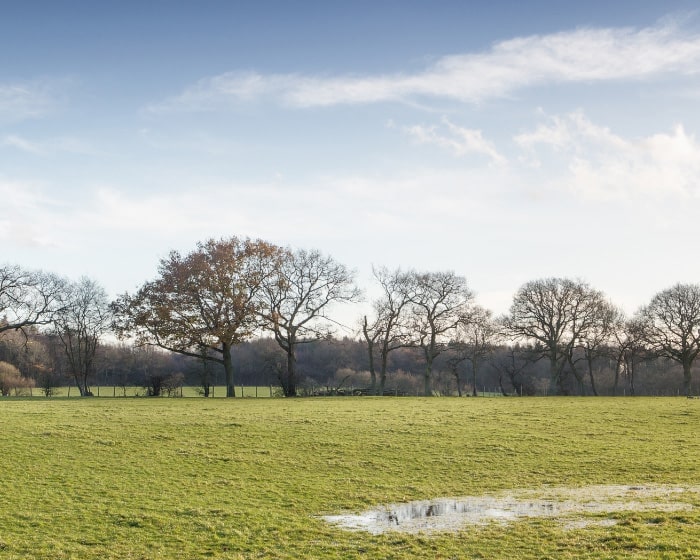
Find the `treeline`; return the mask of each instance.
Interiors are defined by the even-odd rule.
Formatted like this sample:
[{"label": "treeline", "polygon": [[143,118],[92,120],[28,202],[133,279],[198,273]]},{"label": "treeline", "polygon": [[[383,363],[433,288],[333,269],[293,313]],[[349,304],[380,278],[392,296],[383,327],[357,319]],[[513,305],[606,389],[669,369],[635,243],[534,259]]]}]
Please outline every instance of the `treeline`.
[{"label": "treeline", "polygon": [[[197,387],[202,396],[213,395],[213,387],[225,385],[225,372],[220,365],[147,346],[106,343],[99,346],[89,384],[114,387],[117,396],[139,393],[145,396],[177,396],[181,386]],[[492,394],[536,396],[549,394],[549,373],[547,363],[530,358],[531,347],[495,347],[475,374],[470,362],[460,362],[455,369],[448,353],[437,359],[432,387],[435,395],[473,395]],[[51,335],[42,334],[30,329],[26,337],[8,333],[0,339],[0,393],[5,396],[36,394],[51,396],[61,387],[76,385],[60,343]],[[298,357],[299,386],[298,394],[302,396],[367,394],[371,386],[366,342],[346,337],[314,341],[300,349]],[[593,366],[597,390],[599,395],[683,395],[682,369],[672,360],[657,358],[640,361],[633,375],[615,376],[615,359],[599,358]],[[284,356],[272,338],[260,338],[239,344],[232,351],[232,359],[236,366],[236,384],[247,386],[280,387],[278,369],[283,367]],[[423,358],[415,349],[402,348],[389,357],[384,395],[423,395]],[[569,394],[594,395],[590,384],[586,381],[582,387],[571,387]],[[2,362],[16,367],[13,376],[3,370]],[[700,386],[694,385],[693,393],[700,393]]]},{"label": "treeline", "polygon": [[225,384],[228,396],[234,396],[234,385],[278,385],[285,396],[320,394],[370,394],[477,395],[484,391],[512,395],[579,395],[690,394],[698,390],[693,385],[693,367],[700,348],[700,285],[681,283],[659,293],[633,317],[626,317],[606,296],[583,281],[560,278],[537,279],[519,287],[508,315],[497,317],[477,304],[465,278],[452,273],[373,269],[380,295],[371,304],[373,312],[358,318],[356,337],[337,338],[331,311],[336,304],[357,302],[362,297],[351,270],[317,251],[291,250],[262,241],[234,238],[202,242],[186,256],[174,251],[161,261],[157,278],[110,302],[101,286],[86,277],[75,281],[10,265],[0,266],[0,390],[4,396],[38,386],[48,396],[68,379],[87,397],[93,384],[140,388],[148,395],[175,394],[182,384],[198,386],[206,397],[213,386]]}]

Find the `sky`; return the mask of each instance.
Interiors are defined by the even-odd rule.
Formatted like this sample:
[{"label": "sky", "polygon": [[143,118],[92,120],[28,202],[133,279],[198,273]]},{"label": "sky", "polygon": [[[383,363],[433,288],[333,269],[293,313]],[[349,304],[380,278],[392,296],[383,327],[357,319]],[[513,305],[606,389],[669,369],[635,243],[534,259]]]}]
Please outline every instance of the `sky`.
[{"label": "sky", "polygon": [[[428,1],[408,0],[302,1],[0,1],[0,262],[98,280],[113,298],[156,277],[158,264],[172,249],[186,253],[206,239],[232,236],[259,238],[292,248],[319,249],[357,272],[357,281],[372,300],[372,266],[430,271],[451,270],[466,278],[479,303],[499,314],[507,312],[514,293],[525,282],[550,276],[583,279],[631,314],[658,292],[678,282],[700,282],[700,140],[700,8],[696,1]],[[361,306],[339,312],[348,325],[361,313]]]}]

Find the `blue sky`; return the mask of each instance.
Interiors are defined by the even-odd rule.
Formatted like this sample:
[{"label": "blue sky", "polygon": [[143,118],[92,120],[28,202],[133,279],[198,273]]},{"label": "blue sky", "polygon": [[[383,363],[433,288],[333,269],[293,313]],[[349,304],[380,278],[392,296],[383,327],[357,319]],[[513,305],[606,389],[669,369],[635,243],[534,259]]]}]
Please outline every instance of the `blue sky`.
[{"label": "blue sky", "polygon": [[[675,281],[700,282],[698,203],[700,199],[700,16],[696,2],[408,1],[353,2],[3,2],[0,33],[0,261],[98,279],[112,295],[133,290],[156,274],[158,260],[172,249],[187,251],[206,238],[233,235],[257,237],[292,247],[318,248],[358,271],[360,286],[370,288],[372,264],[429,270],[451,269],[467,278],[482,304],[504,313],[515,290],[526,281],[550,275],[586,279],[630,313]],[[350,323],[360,309],[343,311]]]}]

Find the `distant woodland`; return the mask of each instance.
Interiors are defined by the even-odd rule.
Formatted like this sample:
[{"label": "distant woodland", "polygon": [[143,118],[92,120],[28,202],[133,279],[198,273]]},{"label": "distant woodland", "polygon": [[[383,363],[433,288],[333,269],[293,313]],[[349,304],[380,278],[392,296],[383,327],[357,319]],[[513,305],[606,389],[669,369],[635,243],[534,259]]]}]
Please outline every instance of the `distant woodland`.
[{"label": "distant woodland", "polygon": [[700,352],[700,284],[676,284],[659,293],[630,318],[602,293],[583,281],[565,278],[535,279],[518,288],[508,314],[498,317],[476,303],[467,279],[450,272],[375,268],[371,313],[357,317],[354,333],[339,332],[332,314],[339,304],[359,302],[364,297],[352,271],[323,253],[279,247],[264,241],[233,237],[202,242],[186,255],[174,251],[161,261],[157,277],[110,302],[102,286],[87,277],[72,281],[44,271],[26,270],[10,263],[0,267],[0,391],[3,396],[38,394],[51,397],[58,387],[72,385],[81,396],[92,396],[94,386],[114,386],[123,394],[136,386],[144,396],[177,396],[182,386],[197,386],[202,397],[212,396],[214,387],[225,386],[226,396],[235,396],[235,386],[264,386],[281,396],[364,395],[523,396],[546,395],[692,395],[700,393],[700,382],[694,374],[695,360]]}]

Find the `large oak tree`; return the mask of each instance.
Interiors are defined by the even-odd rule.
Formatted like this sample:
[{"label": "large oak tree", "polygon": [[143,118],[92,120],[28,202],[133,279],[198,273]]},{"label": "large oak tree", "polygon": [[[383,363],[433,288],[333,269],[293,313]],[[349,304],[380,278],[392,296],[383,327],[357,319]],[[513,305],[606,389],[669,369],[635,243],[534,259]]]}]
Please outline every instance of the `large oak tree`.
[{"label": "large oak tree", "polygon": [[231,354],[232,346],[249,338],[261,328],[260,317],[263,312],[263,300],[259,297],[264,281],[278,271],[283,253],[279,247],[260,240],[232,238],[217,240],[212,239],[198,244],[195,250],[184,256],[175,251],[161,261],[158,278],[143,285],[135,295],[124,294],[113,304],[118,317],[114,327],[120,335],[133,335],[139,344],[150,344],[182,354],[219,363],[224,366],[228,398],[234,396],[234,375]]},{"label": "large oak tree", "polygon": [[504,318],[504,326],[513,338],[534,344],[534,357],[548,359],[550,366],[550,392],[555,393],[566,393],[568,389],[565,381],[566,367],[570,366],[580,383],[579,375],[575,368],[572,358],[575,349],[596,330],[600,328],[600,321],[606,317],[601,311],[605,299],[602,293],[594,289],[584,282],[561,278],[548,278],[528,282],[519,288],[514,297],[509,315]]},{"label": "large oak tree", "polygon": [[683,367],[684,392],[690,396],[691,388],[691,370],[694,362],[700,352],[700,285],[680,283],[655,295],[649,304],[641,309],[635,318],[635,322],[637,335],[652,352],[675,361]]}]

